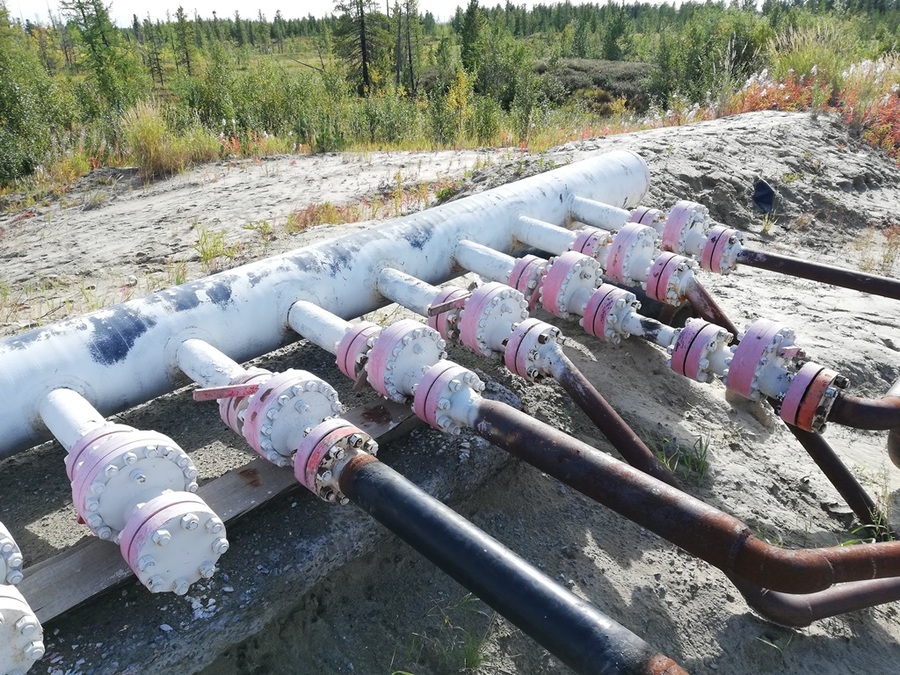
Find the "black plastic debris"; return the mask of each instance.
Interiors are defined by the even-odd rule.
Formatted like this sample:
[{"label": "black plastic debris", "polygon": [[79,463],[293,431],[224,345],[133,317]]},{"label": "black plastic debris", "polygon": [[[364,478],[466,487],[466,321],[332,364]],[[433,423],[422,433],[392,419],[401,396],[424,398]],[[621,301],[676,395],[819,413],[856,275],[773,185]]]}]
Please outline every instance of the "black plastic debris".
[{"label": "black plastic debris", "polygon": [[757,207],[765,213],[770,213],[773,211],[775,202],[775,191],[764,179],[758,179],[754,184],[754,191],[752,200]]}]

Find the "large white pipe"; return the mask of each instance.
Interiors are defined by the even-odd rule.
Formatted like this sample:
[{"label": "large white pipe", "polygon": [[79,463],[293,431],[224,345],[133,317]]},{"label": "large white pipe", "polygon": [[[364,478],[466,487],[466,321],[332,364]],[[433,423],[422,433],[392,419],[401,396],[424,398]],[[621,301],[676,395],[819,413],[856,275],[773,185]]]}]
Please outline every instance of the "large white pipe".
[{"label": "large white pipe", "polygon": [[621,207],[636,206],[648,189],[649,171],[642,159],[631,152],[615,151],[383,224],[367,230],[260,261],[89,314],[46,326],[0,341],[0,457],[11,455],[49,437],[37,408],[50,391],[64,387],[80,393],[105,416],[133,406],[174,389],[182,382],[176,356],[181,344],[191,338],[203,339],[239,363],[275,349],[297,337],[287,326],[288,310],[297,299],[306,299],[342,317],[353,318],[382,306],[385,300],[376,290],[376,276],[389,266],[436,285],[454,276],[452,252],[457,242],[466,239],[506,252],[513,248],[512,225],[521,214],[559,225],[568,222],[571,201],[578,195]]}]

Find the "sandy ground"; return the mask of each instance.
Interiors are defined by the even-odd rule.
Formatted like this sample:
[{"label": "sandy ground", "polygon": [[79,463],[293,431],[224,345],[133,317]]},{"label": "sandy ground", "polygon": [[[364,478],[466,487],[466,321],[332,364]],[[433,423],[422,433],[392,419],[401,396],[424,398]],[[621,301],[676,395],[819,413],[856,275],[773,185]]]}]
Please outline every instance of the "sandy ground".
[{"label": "sandy ground", "polygon": [[[388,189],[401,164],[414,181],[452,180],[477,162],[470,189],[480,189],[605,149],[626,148],[639,152],[651,165],[650,205],[668,206],[681,197],[704,202],[719,221],[745,230],[749,245],[897,276],[898,267],[883,239],[884,228],[898,223],[900,169],[856,141],[833,119],[803,115],[760,113],[708,123],[572,144],[539,158],[465,153],[410,154],[313,157],[209,167],[148,187],[93,184],[77,194],[97,207],[51,205],[31,218],[0,217],[1,279],[15,292],[36,280],[72,274],[76,282],[50,285],[58,300],[80,290],[77,279],[85,279],[99,297],[119,290],[128,276],[162,282],[173,260],[187,259],[191,275],[204,271],[191,254],[197,222],[212,223],[235,239],[259,235],[242,227],[266,217],[278,228],[289,211],[315,201],[359,200]],[[900,653],[900,618],[895,604],[828,619],[798,631],[777,627],[756,618],[721,573],[529,467],[505,460],[503,454],[468,437],[452,445],[422,430],[382,451],[383,460],[412,475],[502,542],[695,673],[894,673]],[[153,613],[149,623],[176,627],[190,640],[190,616],[171,598],[149,598],[135,585],[121,590],[125,607],[112,611],[110,596],[75,612],[96,634],[67,617],[48,626],[50,655],[34,672],[196,672],[217,673],[556,673],[562,667],[538,645],[377,526],[360,526],[358,515],[336,517],[333,538],[360,537],[355,559],[289,601],[270,595],[247,596],[245,640],[217,657],[198,648],[196,658],[162,668],[139,668],[116,660],[115,636],[138,610]],[[635,339],[617,348],[587,338],[561,322],[574,361],[645,438],[660,445],[708,446],[708,467],[682,473],[688,492],[746,521],[771,543],[788,547],[829,546],[852,539],[853,524],[835,491],[771,411],[725,398],[724,386],[690,383],[667,370],[661,350]],[[743,268],[729,277],[702,277],[737,326],[763,316],[793,327],[810,357],[849,376],[855,394],[878,396],[900,375],[900,313],[895,302]],[[11,527],[32,563],[79,539],[58,461],[59,449],[48,446],[0,463],[0,517]],[[183,416],[183,394],[132,412],[127,419],[184,438],[206,479],[247,459],[212,424]],[[885,434],[830,428],[825,435],[881,504],[898,508],[900,473],[885,459]],[[523,407],[606,451],[614,452],[555,385],[530,386],[481,362],[466,361],[521,397]],[[278,501],[229,530],[237,551],[265,558],[266,534],[311,500],[304,495]],[[223,561],[223,572],[231,574],[188,600],[228,606],[229,588],[241,590],[240,564]],[[775,218],[765,223],[748,198],[757,177],[767,178],[780,195]],[[302,344],[275,357],[276,365],[319,362],[316,350]],[[296,247],[321,230],[290,238],[278,229],[278,240],[257,243],[272,252]],[[41,487],[10,501],[24,471],[43,478]],[[429,480],[428,455],[457,482],[453,488]],[[260,603],[285,607],[264,626],[249,617]],[[37,319],[18,307],[5,328],[8,332]],[[193,610],[193,622],[215,621],[215,612]],[[145,640],[164,647],[172,637],[166,630]],[[89,654],[81,643],[96,640],[104,645]],[[347,229],[324,228],[324,237]],[[248,244],[241,255],[260,253]]]}]

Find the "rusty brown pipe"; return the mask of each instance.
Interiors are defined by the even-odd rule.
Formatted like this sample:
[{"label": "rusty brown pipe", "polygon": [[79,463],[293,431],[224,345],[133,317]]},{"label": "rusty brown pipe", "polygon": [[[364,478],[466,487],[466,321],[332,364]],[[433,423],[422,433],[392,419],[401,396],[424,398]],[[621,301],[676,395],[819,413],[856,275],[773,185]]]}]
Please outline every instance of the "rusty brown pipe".
[{"label": "rusty brown pipe", "polygon": [[551,362],[551,374],[630,465],[680,490],[680,484],[670,471],[665,468],[653,452],[565,354],[560,346]]},{"label": "rusty brown pipe", "polygon": [[888,455],[895,466],[900,467],[900,377],[890,387],[882,398],[876,399],[859,398],[843,392],[838,394],[828,415],[828,421],[854,428],[873,430],[889,430],[887,445]]},{"label": "rusty brown pipe", "polygon": [[890,298],[900,301],[900,280],[866,274],[862,272],[816,263],[787,256],[748,249],[743,249],[738,253],[737,262],[746,265],[775,272]]},{"label": "rusty brown pipe", "polygon": [[770,590],[754,584],[734,575],[727,575],[751,608],[764,619],[779,625],[791,627],[805,627],[818,620],[850,612],[900,600],[900,578],[869,580],[841,584],[819,592],[795,595]]},{"label": "rusty brown pipe", "polygon": [[481,400],[474,415],[474,430],[485,439],[509,452],[729,574],[734,574],[760,586],[790,593],[809,593],[823,590],[837,583],[900,576],[900,542],[886,542],[851,546],[797,550],[785,550],[774,547],[755,537],[746,524],[563,433],[507,405],[495,401]]},{"label": "rusty brown pipe", "polygon": [[694,277],[686,290],[685,296],[699,316],[711,323],[715,324],[724,328],[732,334],[736,342],[738,334],[737,329],[712,296],[704,286]]},{"label": "rusty brown pipe", "polygon": [[791,425],[786,425],[853,511],[861,523],[882,531],[875,534],[879,537],[889,533],[883,530],[888,522],[886,517],[877,507],[870,497],[822,436],[798,428]]}]

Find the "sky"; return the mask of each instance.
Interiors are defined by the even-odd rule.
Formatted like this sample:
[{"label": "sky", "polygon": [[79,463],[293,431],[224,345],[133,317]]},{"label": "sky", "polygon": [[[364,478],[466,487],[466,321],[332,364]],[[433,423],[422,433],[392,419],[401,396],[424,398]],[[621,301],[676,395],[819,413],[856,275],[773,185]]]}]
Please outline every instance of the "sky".
[{"label": "sky", "polygon": [[[167,10],[172,16],[179,5],[183,6],[187,14],[192,17],[196,9],[203,18],[211,18],[213,10],[221,17],[233,15],[236,9],[245,18],[255,17],[260,9],[269,21],[279,8],[285,18],[297,18],[311,13],[317,17],[331,12],[334,5],[333,0],[157,0],[149,3],[145,0],[112,0],[111,17],[117,25],[126,26],[131,24],[133,13],[142,19],[149,13],[152,19],[165,19]],[[36,17],[44,23],[48,17],[48,5],[55,14],[59,13],[59,0],[4,0],[11,17],[34,21]],[[430,11],[440,21],[445,21],[452,17],[457,6],[466,6],[469,0],[419,0],[420,12]],[[556,4],[556,0],[513,0],[515,5]],[[481,0],[480,5],[487,6],[505,4],[505,0]],[[582,0],[571,0],[572,4],[581,4]]]}]

